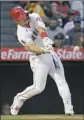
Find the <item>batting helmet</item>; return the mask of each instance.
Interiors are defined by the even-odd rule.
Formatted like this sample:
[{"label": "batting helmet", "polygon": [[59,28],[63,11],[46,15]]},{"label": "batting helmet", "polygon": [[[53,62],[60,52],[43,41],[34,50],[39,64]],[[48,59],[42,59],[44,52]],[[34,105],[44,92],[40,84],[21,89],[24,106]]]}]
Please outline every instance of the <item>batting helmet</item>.
[{"label": "batting helmet", "polygon": [[14,19],[16,21],[18,21],[22,19],[26,16],[27,13],[28,15],[28,12],[24,10],[24,9],[19,6],[17,7],[15,7],[11,9],[10,14],[13,20]]}]

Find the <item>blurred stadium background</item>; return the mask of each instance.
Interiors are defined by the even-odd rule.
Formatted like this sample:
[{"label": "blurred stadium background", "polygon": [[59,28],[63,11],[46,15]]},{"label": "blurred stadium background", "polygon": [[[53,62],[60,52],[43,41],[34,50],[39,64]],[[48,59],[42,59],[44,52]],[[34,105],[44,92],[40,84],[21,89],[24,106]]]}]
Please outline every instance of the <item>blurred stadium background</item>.
[{"label": "blurred stadium background", "polygon": [[[16,93],[23,90],[24,89],[28,86],[32,84],[32,72],[31,72],[28,60],[28,54],[24,49],[22,45],[18,42],[16,32],[16,26],[15,22],[11,19],[10,15],[10,11],[12,7],[18,6],[18,5],[29,11],[30,13],[35,12],[37,12],[42,18],[46,25],[48,34],[51,39],[56,43],[56,50],[62,60],[64,65],[66,78],[68,83],[69,84],[72,95],[72,100],[76,114],[83,114],[84,112],[84,101],[83,97],[84,95],[83,91],[84,77],[84,12],[83,14],[84,6],[84,1],[79,0],[75,1],[61,1],[63,2],[57,1],[35,1],[29,2],[25,0],[26,1],[4,1],[0,2],[1,16],[1,69],[1,77],[0,75],[1,83],[1,87],[0,85],[1,91],[1,114],[5,114],[9,115],[10,113],[9,108]],[[19,114],[64,114],[62,101],[59,95],[57,89],[54,83],[50,77],[48,77],[48,79],[45,91],[41,94],[27,101],[24,105]],[[78,45],[80,46],[80,50],[76,52],[73,52],[73,47]]]}]

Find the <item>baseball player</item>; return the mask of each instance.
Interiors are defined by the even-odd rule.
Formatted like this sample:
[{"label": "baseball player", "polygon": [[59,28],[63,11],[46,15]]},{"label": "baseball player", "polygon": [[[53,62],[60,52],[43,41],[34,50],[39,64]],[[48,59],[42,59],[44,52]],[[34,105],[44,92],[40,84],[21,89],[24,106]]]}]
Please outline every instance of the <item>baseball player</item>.
[{"label": "baseball player", "polygon": [[18,7],[14,7],[10,12],[11,15],[17,24],[17,36],[19,41],[25,48],[29,53],[29,60],[30,64],[33,74],[33,85],[32,85],[28,87],[24,90],[16,95],[14,98],[13,104],[12,105],[10,109],[11,109],[11,114],[13,115],[17,115],[24,102],[34,96],[41,93],[45,88],[48,74],[51,76],[57,85],[58,90],[61,97],[63,101],[65,114],[68,114],[73,115],[74,113],[73,106],[71,102],[71,96],[69,88],[65,78],[64,71],[62,64],[59,58],[52,48],[53,43],[51,39],[48,38],[46,30],[45,25],[42,20],[40,16],[36,13],[28,14],[28,12],[23,9],[19,6]]}]

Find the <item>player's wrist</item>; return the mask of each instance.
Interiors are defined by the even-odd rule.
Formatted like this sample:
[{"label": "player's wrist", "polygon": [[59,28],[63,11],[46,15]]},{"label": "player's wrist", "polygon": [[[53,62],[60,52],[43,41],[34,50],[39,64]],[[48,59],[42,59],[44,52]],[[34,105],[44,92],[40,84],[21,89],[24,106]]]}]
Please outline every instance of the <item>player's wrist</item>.
[{"label": "player's wrist", "polygon": [[43,54],[45,53],[43,48],[42,47],[40,48]]},{"label": "player's wrist", "polygon": [[41,38],[43,39],[48,36],[46,32],[41,32],[40,35]]},{"label": "player's wrist", "polygon": [[41,49],[43,54],[50,53],[52,51],[50,49],[42,48]]},{"label": "player's wrist", "polygon": [[45,52],[44,48],[41,47],[42,53],[45,54]]}]

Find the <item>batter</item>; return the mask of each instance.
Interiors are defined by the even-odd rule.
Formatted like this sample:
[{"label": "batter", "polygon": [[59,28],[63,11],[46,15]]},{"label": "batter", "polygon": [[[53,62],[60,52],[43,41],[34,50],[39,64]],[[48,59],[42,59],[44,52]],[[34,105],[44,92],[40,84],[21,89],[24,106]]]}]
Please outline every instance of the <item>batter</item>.
[{"label": "batter", "polygon": [[52,77],[56,84],[60,95],[63,101],[64,106],[64,110],[65,114],[68,114],[73,115],[74,113],[73,106],[71,100],[71,94],[67,83],[65,78],[63,65],[62,64],[59,58],[56,53],[57,52],[54,52],[52,45],[53,45],[53,41],[52,40],[48,38],[45,25],[42,20],[40,16],[36,13],[32,13],[30,14],[22,8],[19,6],[12,8],[12,9],[10,13],[12,18],[14,19],[17,25],[17,36],[19,41],[25,48],[25,49],[29,51],[29,60],[30,64],[33,74],[33,85],[32,85],[28,87],[24,90],[16,95],[14,98],[13,104],[12,105],[10,109],[11,109],[11,114],[13,115],[17,115],[24,102],[34,96],[41,93],[45,88],[47,79],[48,74],[49,75]]}]

